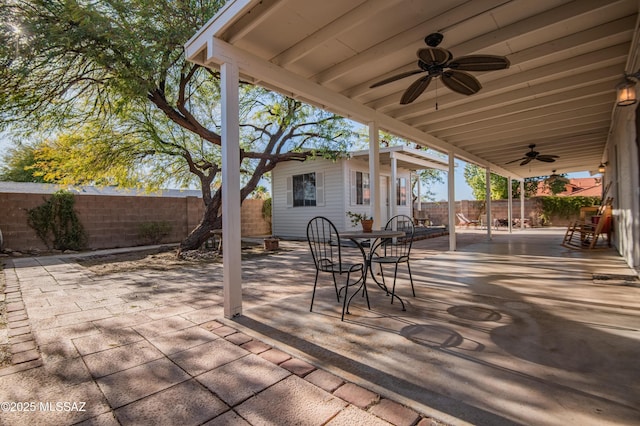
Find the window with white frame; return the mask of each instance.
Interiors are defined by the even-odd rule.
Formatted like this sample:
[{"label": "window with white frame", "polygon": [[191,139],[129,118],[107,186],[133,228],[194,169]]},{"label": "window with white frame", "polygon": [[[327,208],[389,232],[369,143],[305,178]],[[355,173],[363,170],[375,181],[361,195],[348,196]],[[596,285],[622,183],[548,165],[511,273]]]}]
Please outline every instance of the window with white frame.
[{"label": "window with white frame", "polygon": [[294,175],[287,177],[287,206],[290,207],[316,206],[324,204],[323,173],[310,172],[302,174]]},{"label": "window with white frame", "polygon": [[351,205],[370,205],[370,182],[369,173],[359,171],[351,170]]},{"label": "window with white frame", "polygon": [[396,202],[398,206],[407,206],[407,178],[396,178]]}]

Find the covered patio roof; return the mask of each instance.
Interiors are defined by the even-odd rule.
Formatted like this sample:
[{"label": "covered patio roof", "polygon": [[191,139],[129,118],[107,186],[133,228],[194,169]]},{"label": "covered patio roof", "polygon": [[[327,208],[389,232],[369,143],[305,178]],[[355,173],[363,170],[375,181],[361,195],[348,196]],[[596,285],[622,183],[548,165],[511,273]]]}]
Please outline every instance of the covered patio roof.
[{"label": "covered patio roof", "polygon": [[[423,151],[403,146],[395,146],[391,147],[380,148],[379,155],[379,164],[390,166],[393,158],[397,161],[397,166],[414,171],[430,168],[444,171],[448,171],[448,162],[444,159],[428,154]],[[359,158],[368,162],[370,154],[368,150],[350,152],[351,158]]]},{"label": "covered patio roof", "polygon": [[[603,158],[615,109],[615,88],[636,58],[638,35],[638,2],[634,0],[488,0],[433,2],[402,0],[325,0],[231,0],[186,45],[186,54],[191,61],[213,68],[232,60],[237,66],[241,78],[313,104],[363,123],[375,122],[379,128],[515,179],[550,174],[552,169],[560,173],[595,169]],[[448,90],[437,77],[414,103],[399,105],[400,98],[405,89],[424,73],[375,88],[370,87],[374,82],[417,68],[416,50],[426,47],[424,38],[435,31],[445,36],[439,47],[450,50],[454,57],[472,54],[504,55],[512,64],[505,70],[473,73],[484,87],[477,93],[468,97]],[[541,154],[559,156],[554,164],[536,161],[520,167],[520,160],[529,149],[529,143]]]}]

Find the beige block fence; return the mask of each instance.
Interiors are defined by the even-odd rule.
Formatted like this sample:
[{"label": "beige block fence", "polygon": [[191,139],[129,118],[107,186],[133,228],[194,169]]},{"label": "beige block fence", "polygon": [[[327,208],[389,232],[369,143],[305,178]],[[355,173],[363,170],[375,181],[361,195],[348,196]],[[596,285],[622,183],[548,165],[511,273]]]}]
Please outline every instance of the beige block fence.
[{"label": "beige block fence", "polygon": [[[168,222],[171,226],[171,232],[160,243],[175,243],[181,241],[201,221],[204,210],[204,205],[201,198],[195,197],[114,196],[76,194],[75,210],[88,236],[88,249],[102,249],[137,246],[149,243],[138,235],[141,224],[152,222]],[[46,246],[27,223],[27,211],[42,204],[51,195],[20,193],[0,193],[0,228],[4,241],[4,248],[16,251],[46,250]],[[262,217],[263,200],[247,199],[242,204],[242,236],[263,236],[271,234],[270,223]]]}]

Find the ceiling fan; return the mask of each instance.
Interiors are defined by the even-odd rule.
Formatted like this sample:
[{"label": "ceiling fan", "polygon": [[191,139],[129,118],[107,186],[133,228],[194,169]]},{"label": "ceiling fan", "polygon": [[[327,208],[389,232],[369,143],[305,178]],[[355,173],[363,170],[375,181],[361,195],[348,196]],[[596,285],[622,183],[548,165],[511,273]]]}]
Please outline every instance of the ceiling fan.
[{"label": "ceiling fan", "polygon": [[558,174],[556,174],[556,170],[552,170],[552,174],[544,180],[546,184],[551,184],[557,181],[561,182],[566,184],[570,182],[570,180],[563,176]]},{"label": "ceiling fan", "polygon": [[540,161],[545,162],[551,163],[557,161],[554,159],[560,157],[556,155],[542,155],[538,152],[534,150],[536,144],[529,144],[530,151],[526,153],[524,157],[511,161],[505,164],[510,164],[519,161],[521,161],[520,165],[522,166],[527,164],[535,159]]},{"label": "ceiling fan", "polygon": [[488,71],[505,69],[509,67],[510,63],[508,59],[502,56],[488,55],[471,55],[463,56],[454,59],[452,53],[448,50],[437,47],[443,39],[443,35],[439,33],[432,33],[424,39],[429,48],[422,48],[417,51],[419,69],[402,73],[380,81],[370,86],[370,88],[375,88],[412,75],[427,72],[426,76],[420,78],[410,85],[401,98],[400,104],[410,104],[424,92],[433,78],[441,77],[444,85],[454,91],[466,95],[476,94],[482,87],[479,81],[474,76],[464,71]]}]

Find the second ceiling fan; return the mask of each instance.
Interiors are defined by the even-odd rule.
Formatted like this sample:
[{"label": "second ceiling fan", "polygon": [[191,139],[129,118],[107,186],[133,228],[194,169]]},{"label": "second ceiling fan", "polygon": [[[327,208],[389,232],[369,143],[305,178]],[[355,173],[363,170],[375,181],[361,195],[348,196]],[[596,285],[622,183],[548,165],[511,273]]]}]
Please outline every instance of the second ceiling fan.
[{"label": "second ceiling fan", "polygon": [[409,104],[419,97],[426,89],[434,78],[441,77],[444,85],[454,91],[466,95],[476,94],[482,87],[479,81],[466,71],[488,71],[506,69],[510,64],[509,60],[503,56],[487,55],[468,55],[453,59],[453,54],[448,50],[437,47],[443,39],[443,35],[439,33],[432,33],[425,38],[425,43],[430,47],[420,49],[416,52],[418,59],[417,65],[419,69],[402,73],[380,81],[369,87],[374,88],[426,71],[427,75],[418,79],[408,87],[402,96],[400,104]]}]

